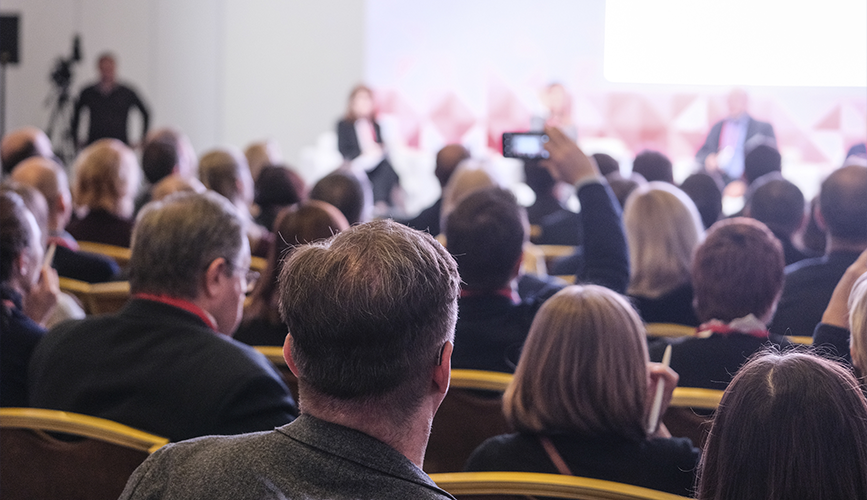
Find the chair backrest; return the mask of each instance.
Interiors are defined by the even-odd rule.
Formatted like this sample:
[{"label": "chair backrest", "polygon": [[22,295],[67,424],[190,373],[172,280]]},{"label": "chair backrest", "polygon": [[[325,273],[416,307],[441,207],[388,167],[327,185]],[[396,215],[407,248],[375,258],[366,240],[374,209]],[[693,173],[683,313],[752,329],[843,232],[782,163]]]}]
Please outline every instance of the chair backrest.
[{"label": "chair backrest", "polygon": [[795,344],[806,345],[812,345],[813,342],[813,338],[809,336],[787,336],[786,338],[791,342]]},{"label": "chair backrest", "polygon": [[443,489],[449,492],[459,500],[479,497],[496,498],[525,497],[529,495],[556,498],[588,500],[682,500],[686,497],[626,484],[589,478],[554,474],[515,472],[470,472],[468,473],[453,473],[431,474],[431,478]]},{"label": "chair backrest", "polygon": [[282,347],[274,346],[254,346],[254,348],[265,356],[277,369],[296,401],[296,403],[299,399],[298,382],[297,378],[288,367],[283,356],[283,352]]},{"label": "chair backrest", "polygon": [[669,323],[649,323],[645,325],[647,334],[650,337],[682,337],[693,336],[696,331],[696,327],[692,326]]},{"label": "chair backrest", "polygon": [[545,260],[547,268],[550,268],[556,260],[573,255],[576,251],[578,247],[566,245],[549,245],[537,244],[536,247],[542,254]]},{"label": "chair backrest", "polygon": [[264,272],[267,266],[267,261],[265,258],[256,256],[251,257],[250,269],[261,273]]},{"label": "chair backrest", "polygon": [[79,250],[81,251],[103,255],[115,261],[122,268],[127,266],[129,262],[131,254],[131,249],[129,248],[100,243],[83,241],[78,241]]},{"label": "chair backrest", "polygon": [[[0,413],[0,481],[4,500],[30,499],[35,500],[60,498],[69,499],[114,499],[119,496],[132,472],[154,451],[168,443],[167,439],[103,419],[74,413],[32,408],[1,408]],[[63,439],[50,433],[63,433]]]},{"label": "chair backrest", "polygon": [[509,431],[502,409],[502,394],[512,378],[512,374],[474,370],[466,370],[456,369],[452,371],[450,388],[434,418],[425,456],[424,469],[427,473],[460,471],[474,449],[486,439]]},{"label": "chair backrest", "polygon": [[130,296],[130,286],[128,281],[118,281],[92,284],[68,278],[60,277],[59,282],[60,289],[75,296],[81,303],[85,311],[89,315],[103,314],[119,311],[128,300]]},{"label": "chair backrest", "polygon": [[708,435],[711,426],[713,413],[719,405],[723,394],[722,390],[686,387],[677,387],[674,391],[671,403],[662,420],[671,434],[676,437],[689,437],[697,447],[703,447]]}]

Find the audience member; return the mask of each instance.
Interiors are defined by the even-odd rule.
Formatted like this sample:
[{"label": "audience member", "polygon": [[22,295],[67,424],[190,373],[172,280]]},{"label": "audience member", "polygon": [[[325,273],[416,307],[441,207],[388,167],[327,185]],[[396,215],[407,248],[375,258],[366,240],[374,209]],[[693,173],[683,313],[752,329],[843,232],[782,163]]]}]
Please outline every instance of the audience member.
[{"label": "audience member", "polygon": [[783,286],[784,263],[781,245],[766,226],[756,220],[747,218],[732,218],[719,222],[710,228],[704,242],[697,248],[692,267],[692,279],[695,311],[701,324],[694,337],[656,340],[650,346],[651,360],[661,360],[667,344],[672,344],[671,366],[680,376],[680,386],[724,389],[738,369],[750,355],[771,344],[786,346],[790,343],[783,337],[769,333],[766,326],[773,314]]},{"label": "audience member", "polygon": [[296,410],[291,395],[273,365],[260,353],[229,338],[240,320],[250,260],[249,246],[243,232],[243,218],[229,202],[214,193],[178,195],[147,205],[138,217],[129,266],[132,298],[120,312],[62,324],[50,330],[35,351],[29,367],[30,405],[37,407],[71,411],[109,419],[177,441],[210,434],[232,434],[269,429],[291,421]]},{"label": "audience member", "polygon": [[765,144],[759,144],[747,152],[744,161],[744,168],[743,179],[749,187],[758,179],[773,172],[779,173],[782,169],[781,162],[781,156],[775,147]]},{"label": "audience member", "polygon": [[827,500],[867,498],[867,403],[852,375],[835,363],[802,353],[767,353],[753,359],[742,368],[727,389],[717,410],[701,462],[696,497],[701,500]]},{"label": "audience member", "polygon": [[406,223],[409,227],[420,230],[426,230],[431,234],[436,236],[442,232],[440,225],[443,197],[447,184],[460,163],[470,158],[470,153],[464,146],[457,144],[452,144],[444,147],[437,153],[434,173],[439,183],[441,190],[441,196],[433,205],[425,209],[417,216]]},{"label": "audience member", "polygon": [[663,425],[648,433],[648,417],[658,381],[664,381],[665,390],[662,411],[667,407],[677,381],[677,374],[669,368],[649,363],[643,324],[628,302],[621,296],[602,286],[568,286],[548,300],[536,315],[515,375],[504,396],[504,411],[508,422],[518,433],[493,437],[476,449],[465,467],[470,471],[516,471],[574,475],[630,484],[687,496],[692,490],[699,452],[687,438],[672,438]]},{"label": "audience member", "polygon": [[536,196],[534,203],[526,209],[529,223],[539,229],[539,234],[531,234],[531,240],[536,244],[543,244],[576,246],[581,244],[581,220],[580,215],[565,208],[556,195],[557,182],[549,171],[538,165],[537,161],[527,160],[524,165],[525,183],[532,189]]},{"label": "audience member", "polygon": [[723,187],[718,179],[704,172],[698,172],[687,177],[679,188],[688,195],[694,202],[698,210],[705,228],[709,228],[718,221],[722,213],[722,195]]},{"label": "audience member", "polygon": [[268,228],[262,226],[254,222],[250,210],[254,196],[254,187],[252,178],[244,157],[239,151],[227,148],[212,150],[204,154],[199,160],[199,173],[200,179],[206,188],[213,190],[226,198],[235,206],[245,223],[246,233],[254,256],[265,257],[273,238]]},{"label": "audience member", "polygon": [[120,269],[114,260],[103,256],[79,251],[78,243],[65,229],[70,220],[72,212],[72,199],[66,174],[63,168],[52,160],[39,157],[25,160],[12,172],[12,180],[37,189],[47,202],[47,213],[46,234],[48,242],[56,245],[55,255],[51,265],[56,269],[59,276],[90,282],[100,282],[112,280],[118,276]]},{"label": "audience member", "polygon": [[324,242],[302,246],[288,258],[280,274],[280,309],[291,333],[284,344],[285,361],[298,378],[303,413],[295,422],[272,431],[233,437],[212,437],[167,446],[153,454],[132,476],[121,498],[206,499],[229,496],[236,499],[283,498],[451,498],[423,473],[421,467],[432,419],[448,388],[459,278],[454,261],[432,237],[386,219],[353,227]]},{"label": "audience member", "polygon": [[610,174],[616,172],[620,172],[620,166],[618,161],[610,155],[603,153],[598,153],[591,155],[596,162],[601,174],[606,177]]},{"label": "audience member", "polygon": [[783,245],[786,266],[809,257],[796,247],[793,241],[794,234],[803,227],[805,220],[805,199],[800,189],[777,172],[772,172],[754,181],[751,185],[747,195],[745,210],[745,215],[765,223]]},{"label": "audience member", "polygon": [[826,254],[822,257],[803,260],[786,268],[786,284],[771,328],[774,333],[790,335],[810,336],[818,323],[836,285],[847,269],[867,247],[867,167],[847,166],[833,172],[822,184],[819,196],[819,205],[815,214],[818,223],[827,230]]},{"label": "audience member", "polygon": [[329,238],[336,233],[348,229],[349,225],[345,217],[336,207],[318,200],[310,200],[282,209],[273,228],[276,235],[275,243],[269,251],[267,266],[252,293],[250,303],[244,310],[244,317],[238,329],[234,334],[234,338],[249,345],[283,345],[287,332],[287,328],[279,316],[277,280],[281,263],[296,246]]},{"label": "audience member", "polygon": [[641,175],[649,182],[658,181],[666,182],[670,184],[674,184],[673,173],[673,165],[669,158],[659,152],[646,150],[638,154],[634,159],[632,171]]},{"label": "audience member", "polygon": [[264,168],[268,166],[279,165],[284,162],[282,151],[276,141],[270,139],[252,143],[243,151],[254,183],[258,181],[259,176]]},{"label": "audience member", "polygon": [[687,195],[677,188],[665,182],[654,181],[636,190],[627,200],[623,215],[629,250],[631,278],[627,291],[643,320],[648,323],[671,323],[695,326],[699,324],[693,308],[693,290],[690,280],[690,272],[694,251],[704,238],[704,229],[697,210]]},{"label": "audience member", "polygon": [[255,219],[256,223],[268,228],[273,228],[276,217],[281,210],[302,200],[301,194],[296,191],[296,185],[301,178],[287,167],[281,166],[269,165],[261,168],[254,184],[254,201],[259,208],[259,213]]},{"label": "audience member", "polygon": [[748,96],[744,90],[736,88],[729,93],[727,102],[729,113],[728,117],[714,124],[710,130],[704,144],[696,154],[696,162],[705,172],[715,176],[725,184],[741,178],[744,172],[745,152],[758,143],[766,143],[776,148],[776,140],[772,124],[753,119],[748,113]]},{"label": "audience member", "polygon": [[133,225],[134,197],[140,181],[140,170],[134,154],[126,145],[115,139],[101,139],[83,150],[79,155],[74,165],[74,181],[73,198],[77,206],[87,212],[82,218],[73,221],[66,227],[70,234],[78,240],[102,243],[123,247],[129,247]]},{"label": "audience member", "polygon": [[819,354],[834,358],[841,358],[853,365],[860,382],[867,387],[867,334],[867,276],[867,251],[864,251],[858,258],[844,273],[834,290],[831,298],[823,314],[822,319],[813,334],[813,344]]},{"label": "audience member", "polygon": [[[558,289],[549,287],[544,292],[522,300],[512,291],[519,273],[526,233],[526,216],[512,194],[499,188],[487,188],[468,195],[448,217],[445,229],[447,247],[458,263],[462,281],[462,286],[453,363],[455,367],[513,372],[522,343],[527,335],[531,322],[542,302]],[[621,221],[612,196],[593,163],[564,135],[556,129],[545,129],[551,139],[547,145],[552,156],[548,164],[564,182],[578,186],[578,197],[581,202],[584,233],[584,264],[577,275],[579,281],[604,285],[622,292],[628,280],[628,259]]]},{"label": "audience member", "polygon": [[44,323],[48,318],[60,292],[56,272],[43,265],[44,249],[40,230],[34,218],[18,195],[13,192],[5,190],[0,192],[0,298],[2,302],[0,309],[0,388],[0,406],[27,407],[27,366],[36,345],[45,334]]},{"label": "audience member", "polygon": [[395,191],[400,190],[400,179],[387,158],[379,126],[375,118],[375,108],[372,90],[364,85],[358,85],[351,91],[346,114],[337,125],[338,149],[345,160],[352,163],[354,171],[366,173],[371,185],[374,205],[381,211],[395,204]]},{"label": "audience member", "polygon": [[827,243],[827,231],[818,224],[816,215],[817,215],[819,203],[819,197],[817,194],[809,203],[808,211],[809,217],[803,232],[801,238],[805,251],[812,255],[810,257],[820,256],[825,254]]},{"label": "audience member", "polygon": [[335,171],[319,180],[310,191],[310,199],[322,201],[337,207],[345,217],[350,225],[366,221],[367,194],[360,180],[352,173],[341,171]]},{"label": "audience member", "polygon": [[442,235],[446,233],[446,224],[449,216],[468,195],[479,190],[491,187],[501,187],[501,182],[496,176],[490,164],[482,160],[468,159],[459,163],[443,191],[440,227]]},{"label": "audience member", "polygon": [[633,172],[626,178],[619,172],[614,172],[607,175],[606,179],[621,208],[625,205],[627,199],[636,189],[647,184],[646,179],[640,174]]},{"label": "audience member", "polygon": [[10,174],[17,165],[28,158],[36,156],[46,158],[53,158],[54,156],[50,140],[44,132],[36,127],[26,126],[7,133],[0,142],[0,162],[2,162],[2,168],[3,174]]}]

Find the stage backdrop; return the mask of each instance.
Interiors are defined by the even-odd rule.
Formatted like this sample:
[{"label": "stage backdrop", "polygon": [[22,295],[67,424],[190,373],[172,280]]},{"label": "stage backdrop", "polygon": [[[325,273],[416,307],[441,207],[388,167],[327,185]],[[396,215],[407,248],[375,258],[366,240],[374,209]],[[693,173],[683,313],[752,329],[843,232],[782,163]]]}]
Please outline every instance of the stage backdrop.
[{"label": "stage backdrop", "polygon": [[561,82],[570,95],[579,141],[589,152],[608,152],[628,163],[634,154],[646,148],[662,151],[675,161],[678,178],[686,176],[710,126],[726,114],[725,96],[734,85],[748,91],[752,116],[773,123],[784,160],[784,172],[810,196],[815,192],[818,179],[841,164],[847,149],[867,136],[867,4],[861,0],[831,0],[815,5],[762,0],[719,2],[688,0],[467,1],[452,0],[424,3],[395,0],[367,0],[365,70],[367,82],[376,89],[379,108],[394,137],[408,147],[433,152],[446,143],[462,142],[478,154],[490,154],[499,149],[502,131],[527,129],[533,116],[544,113],[540,92],[551,82]]}]

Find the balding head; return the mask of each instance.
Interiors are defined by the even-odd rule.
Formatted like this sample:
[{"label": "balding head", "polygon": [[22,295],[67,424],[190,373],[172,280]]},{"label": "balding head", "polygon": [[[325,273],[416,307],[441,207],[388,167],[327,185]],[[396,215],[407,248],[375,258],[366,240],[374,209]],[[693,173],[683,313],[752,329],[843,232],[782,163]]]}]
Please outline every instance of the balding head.
[{"label": "balding head", "polygon": [[820,192],[820,213],[831,238],[851,243],[867,244],[867,167],[852,165],[834,171],[822,184]]},{"label": "balding head", "polygon": [[8,174],[20,163],[24,160],[33,156],[37,156],[49,158],[54,156],[49,138],[43,131],[35,127],[30,126],[17,129],[6,134],[0,143],[0,159],[3,165],[3,172]]},{"label": "balding head", "polygon": [[459,144],[452,144],[444,147],[439,151],[436,157],[436,162],[435,175],[440,183],[441,187],[445,187],[448,181],[460,162],[470,157],[469,151],[463,146]]},{"label": "balding head", "polygon": [[72,210],[71,197],[67,175],[61,166],[52,160],[40,157],[34,157],[23,161],[12,171],[11,178],[17,182],[35,188],[45,197],[48,205],[48,227],[50,231],[61,231],[69,221]]}]

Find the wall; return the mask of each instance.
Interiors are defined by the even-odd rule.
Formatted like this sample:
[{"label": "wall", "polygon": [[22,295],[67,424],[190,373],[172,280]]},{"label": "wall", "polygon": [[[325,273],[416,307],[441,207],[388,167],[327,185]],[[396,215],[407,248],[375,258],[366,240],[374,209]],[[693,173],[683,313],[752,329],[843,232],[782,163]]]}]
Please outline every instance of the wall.
[{"label": "wall", "polygon": [[363,77],[363,0],[326,0],[310,2],[295,0],[3,0],[2,13],[20,13],[22,63],[7,68],[7,130],[25,125],[48,126],[49,110],[43,104],[51,89],[48,77],[57,57],[70,55],[72,35],[81,33],[84,61],[75,67],[74,93],[96,76],[95,59],[101,51],[110,50],[119,57],[118,76],[138,89],[151,107],[153,126],[174,125],[187,132],[198,152],[219,145],[242,146],[267,135],[277,140],[290,162],[296,162],[303,146],[313,143],[322,131],[331,130],[344,108],[347,91]]}]

